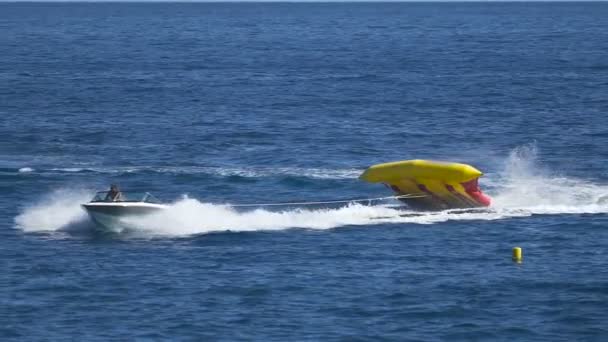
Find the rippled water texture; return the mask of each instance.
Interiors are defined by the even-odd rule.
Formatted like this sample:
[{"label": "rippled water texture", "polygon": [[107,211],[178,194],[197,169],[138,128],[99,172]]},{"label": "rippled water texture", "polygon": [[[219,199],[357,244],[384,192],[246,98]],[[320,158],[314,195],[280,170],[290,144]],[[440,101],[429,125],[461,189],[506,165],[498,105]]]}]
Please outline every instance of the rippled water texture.
[{"label": "rippled water texture", "polygon": [[[0,3],[0,254],[0,337],[7,340],[92,340],[159,339],[292,341],[297,340],[466,340],[605,341],[608,337],[608,279],[606,247],[608,236],[607,114],[608,110],[608,3],[190,4]],[[242,206],[283,202],[310,202],[391,196],[386,187],[359,182],[358,175],[372,163],[414,158],[450,160],[473,164],[485,173],[479,184],[495,200],[489,209],[415,213],[391,200],[324,205]],[[149,217],[125,220],[110,233],[100,233],[79,206],[112,183],[153,193],[169,204],[168,211]],[[523,247],[524,263],[515,265],[510,258],[512,246]]]}]

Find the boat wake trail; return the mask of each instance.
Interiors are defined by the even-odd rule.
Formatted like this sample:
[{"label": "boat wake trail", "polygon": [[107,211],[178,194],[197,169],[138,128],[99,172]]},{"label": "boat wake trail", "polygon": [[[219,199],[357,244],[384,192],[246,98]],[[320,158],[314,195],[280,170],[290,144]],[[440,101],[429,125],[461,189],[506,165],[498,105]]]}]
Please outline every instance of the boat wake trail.
[{"label": "boat wake trail", "polygon": [[398,210],[380,206],[368,206],[357,204],[350,204],[340,208],[314,209],[299,208],[280,211],[273,211],[265,209],[258,209],[243,211],[229,205],[221,205],[206,203],[202,203],[195,199],[183,199],[171,206],[168,210],[144,217],[136,217],[128,219],[125,223],[130,227],[136,227],[138,231],[162,235],[188,235],[220,231],[242,231],[279,230],[293,228],[326,229],[349,225],[362,225],[371,224],[374,218],[381,217],[394,217],[398,214]]},{"label": "boat wake trail", "polygon": [[[168,209],[150,216],[125,218],[117,231],[142,236],[184,236],[222,231],[245,231],[278,230],[293,228],[318,229],[328,229],[350,225],[361,226],[372,226],[380,224],[430,224],[454,220],[491,220],[547,214],[597,214],[608,213],[608,185],[596,184],[582,180],[553,175],[537,165],[537,149],[533,146],[524,146],[513,151],[506,160],[501,172],[490,174],[484,180],[484,186],[490,185],[489,193],[493,198],[493,204],[490,208],[469,210],[453,210],[430,212],[416,212],[392,205],[368,205],[352,203],[336,208],[301,207],[269,210],[265,208],[240,208],[236,206],[206,203],[190,198],[181,199],[170,205]],[[15,219],[16,227],[28,232],[66,230],[87,226],[88,218],[79,205],[89,200],[91,192],[82,190],[74,191],[62,190],[48,196],[39,203],[24,209]]]}]

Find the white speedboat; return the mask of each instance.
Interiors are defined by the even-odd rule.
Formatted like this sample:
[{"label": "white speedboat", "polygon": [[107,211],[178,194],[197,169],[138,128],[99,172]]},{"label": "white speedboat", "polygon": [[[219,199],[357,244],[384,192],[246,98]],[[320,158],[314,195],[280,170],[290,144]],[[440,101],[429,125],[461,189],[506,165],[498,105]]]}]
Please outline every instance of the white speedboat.
[{"label": "white speedboat", "polygon": [[110,200],[107,191],[96,192],[95,196],[90,202],[81,205],[88,214],[92,221],[102,228],[112,230],[120,227],[125,218],[139,217],[159,212],[167,208],[167,205],[163,204],[148,192],[121,192],[119,197],[114,200]]}]

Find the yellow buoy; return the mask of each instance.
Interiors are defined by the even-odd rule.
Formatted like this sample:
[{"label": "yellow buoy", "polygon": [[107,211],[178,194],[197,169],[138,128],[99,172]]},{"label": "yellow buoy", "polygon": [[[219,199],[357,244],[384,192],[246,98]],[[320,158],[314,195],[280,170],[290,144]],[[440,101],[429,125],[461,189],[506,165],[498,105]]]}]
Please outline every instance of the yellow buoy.
[{"label": "yellow buoy", "polygon": [[523,259],[522,248],[520,247],[515,247],[513,248],[512,257],[513,261],[518,262],[516,263],[521,263]]}]

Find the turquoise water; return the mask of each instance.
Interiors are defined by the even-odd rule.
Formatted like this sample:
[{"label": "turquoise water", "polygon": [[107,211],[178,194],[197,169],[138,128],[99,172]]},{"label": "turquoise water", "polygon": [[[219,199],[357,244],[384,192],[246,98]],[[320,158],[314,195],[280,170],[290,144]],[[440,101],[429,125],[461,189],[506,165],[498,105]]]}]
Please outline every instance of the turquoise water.
[{"label": "turquoise water", "polygon": [[[608,232],[607,114],[608,110],[608,3],[274,4],[81,4],[1,3],[0,8],[0,190],[0,337],[18,340],[121,339],[236,340],[473,340],[604,341],[608,336],[608,279],[606,247]],[[415,213],[390,201],[333,205],[269,207],[237,207],[241,204],[314,201],[390,196],[386,187],[359,182],[358,175],[370,164],[412,158],[452,160],[471,164],[486,172],[479,184],[495,201],[488,211]],[[127,189],[149,191],[170,204],[166,214],[133,221],[107,235],[98,232],[79,206],[113,182]],[[522,246],[525,261],[517,266],[510,259],[512,246]]]}]

